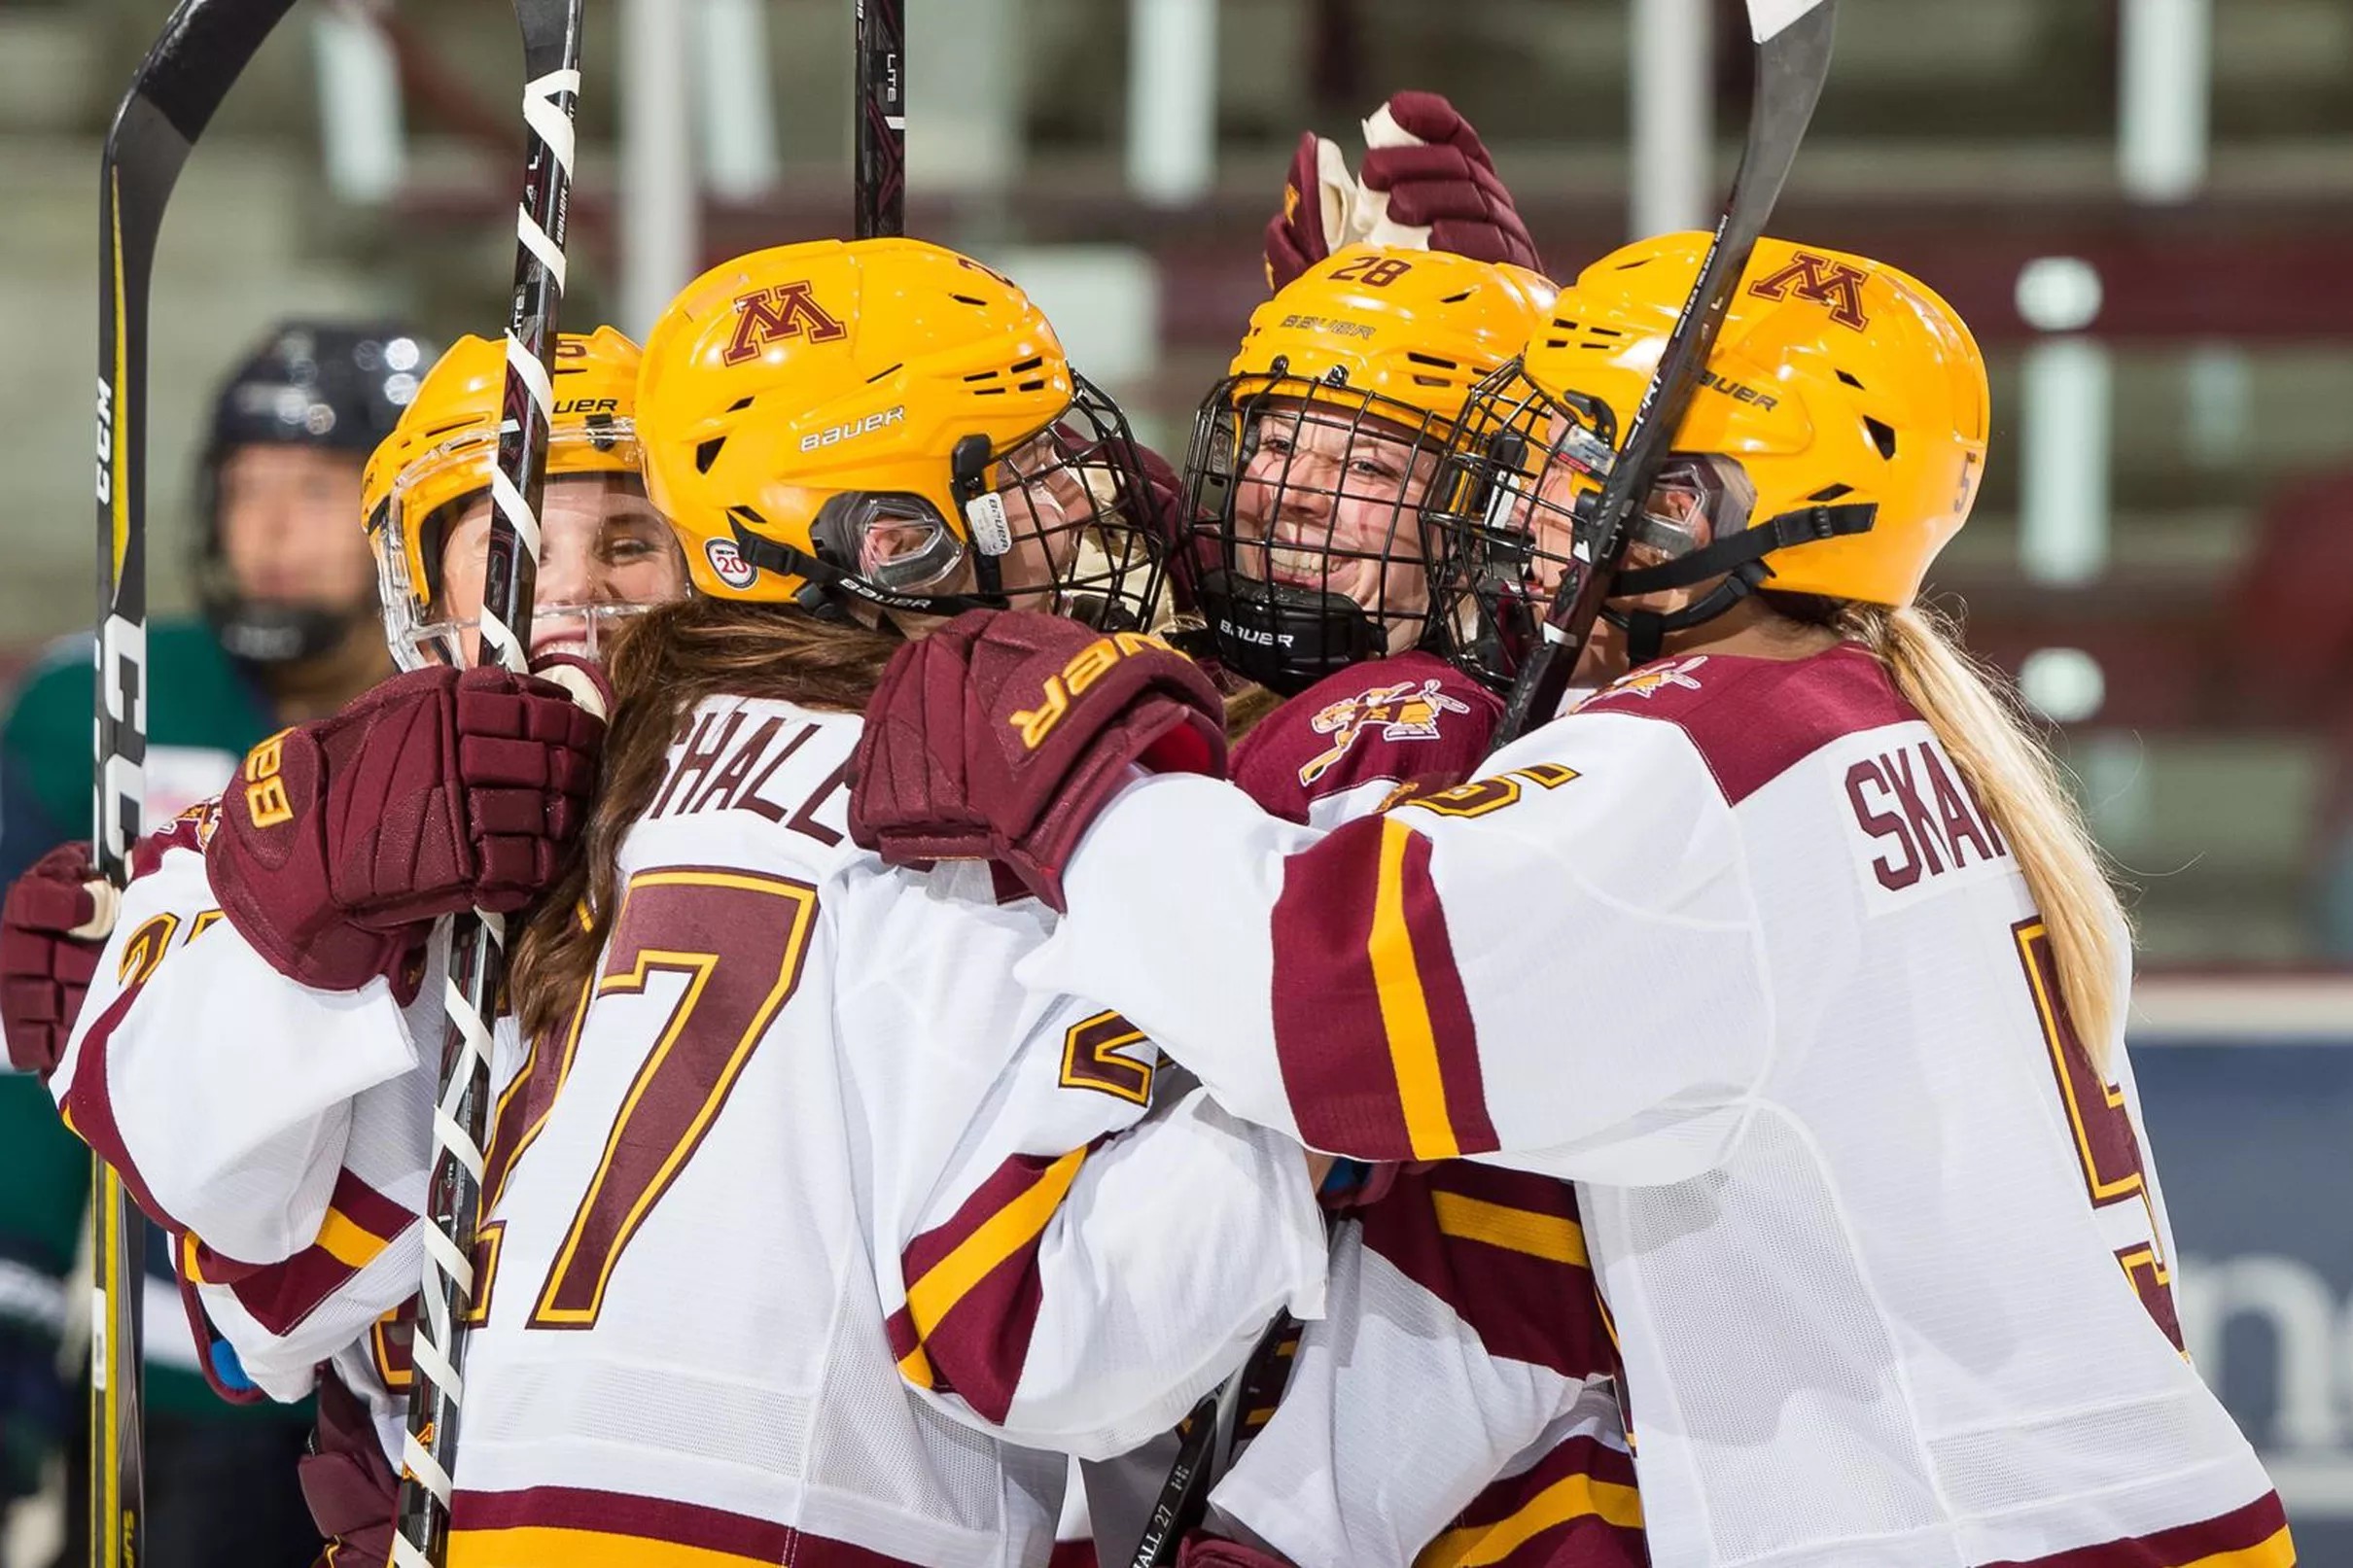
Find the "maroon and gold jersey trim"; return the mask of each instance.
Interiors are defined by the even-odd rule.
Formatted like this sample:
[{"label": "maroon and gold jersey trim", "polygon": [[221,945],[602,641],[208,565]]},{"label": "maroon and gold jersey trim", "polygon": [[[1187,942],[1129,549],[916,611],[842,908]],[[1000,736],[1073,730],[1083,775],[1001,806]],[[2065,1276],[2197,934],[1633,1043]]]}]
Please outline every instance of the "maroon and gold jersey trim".
[{"label": "maroon and gold jersey trim", "polygon": [[1544,1367],[1565,1378],[1582,1380],[1609,1374],[1613,1368],[1608,1338],[1600,1319],[1571,1186],[1553,1178],[1462,1162],[1403,1173],[1381,1201],[1359,1211],[1364,1246],[1457,1313],[1490,1355]]},{"label": "maroon and gold jersey trim", "polygon": [[192,1283],[227,1287],[259,1326],[275,1337],[289,1333],[339,1290],[416,1219],[403,1204],[375,1191],[347,1168],[339,1170],[319,1234],[309,1246],[282,1261],[257,1266],[223,1257],[193,1237],[184,1237],[180,1265]]},{"label": "maroon and gold jersey trim", "polygon": [[2282,1507],[2275,1493],[2267,1493],[2257,1501],[2213,1518],[2143,1536],[2128,1538],[2032,1558],[1986,1564],[1983,1568],[2295,1568],[2297,1557]]},{"label": "maroon and gold jersey trim", "polygon": [[902,1376],[920,1388],[952,1389],[988,1421],[1005,1420],[1026,1361],[1043,1294],[1037,1263],[1038,1244],[1094,1144],[1056,1156],[1027,1155],[1011,1157],[988,1177],[945,1223],[910,1241],[902,1260],[908,1300],[885,1324]]},{"label": "maroon and gold jersey trim", "polygon": [[1369,1160],[1437,1160],[1493,1151],[1498,1144],[1485,1102],[1475,1029],[1429,868],[1430,842],[1392,818],[1368,818],[1345,825],[1287,861],[1273,920],[1273,1014],[1278,1054],[1287,1094],[1304,1141],[1318,1148]]},{"label": "maroon and gold jersey trim", "polygon": [[860,1547],[808,1534],[790,1526],[703,1506],[585,1488],[547,1486],[502,1493],[458,1492],[453,1502],[448,1568],[755,1568],[790,1563],[795,1568],[905,1568],[904,1560]]},{"label": "maroon and gold jersey trim", "polygon": [[1587,1436],[1564,1440],[1527,1473],[1494,1482],[1465,1509],[1456,1526],[1432,1541],[1415,1559],[1415,1568],[1538,1568],[1542,1565],[1574,1562],[1581,1568],[1642,1568],[1648,1561],[1642,1531],[1642,1511],[1630,1456]]},{"label": "maroon and gold jersey trim", "polygon": [[[1669,722],[1682,730],[1708,768],[1725,800],[1735,807],[1810,755],[1847,735],[1917,719],[1920,715],[1899,693],[1876,656],[1860,645],[1843,644],[1808,658],[1788,661],[1716,654],[1643,667],[1587,699],[1575,712],[1618,714]],[[1772,725],[1754,721],[1760,712],[1776,715]]]}]

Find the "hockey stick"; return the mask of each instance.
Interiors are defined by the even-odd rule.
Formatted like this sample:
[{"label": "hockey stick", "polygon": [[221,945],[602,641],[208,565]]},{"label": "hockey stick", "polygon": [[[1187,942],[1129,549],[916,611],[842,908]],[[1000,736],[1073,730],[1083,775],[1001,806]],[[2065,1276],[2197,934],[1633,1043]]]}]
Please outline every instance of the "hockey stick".
[{"label": "hockey stick", "polygon": [[[514,0],[526,69],[522,112],[528,130],[499,442],[490,486],[493,503],[476,660],[521,673],[528,669],[558,318],[566,278],[565,244],[579,72],[583,0]],[[468,1315],[475,1286],[473,1264],[487,1124],[491,1032],[505,977],[505,920],[478,911],[456,922],[444,996],[448,1018],[435,1116],[420,1309],[412,1340],[413,1378],[391,1561],[400,1568],[439,1568],[446,1561]]]},{"label": "hockey stick", "polygon": [[1544,636],[1519,673],[1494,743],[1499,748],[1555,715],[1632,541],[1634,508],[1645,501],[1671,446],[1752,253],[1778,197],[1821,93],[1830,62],[1837,0],[1746,0],[1756,50],[1756,89],[1743,152],[1725,209],[1694,284],[1600,492],[1593,523],[1591,554],[1580,546],[1549,608]]},{"label": "hockey stick", "polygon": [[[111,124],[102,155],[95,484],[98,620],[94,738],[93,840],[98,870],[118,889],[128,880],[130,853],[142,833],[147,719],[145,509],[148,317],[154,257],[164,211],[185,161],[218,106],[293,0],[181,0],[134,75]],[[147,1227],[114,1168],[93,1154],[91,1214],[95,1284],[90,1353],[89,1560],[99,1568],[134,1568],[144,1560],[143,1299]]]},{"label": "hockey stick", "polygon": [[855,131],[855,166],[857,192],[855,234],[860,238],[901,236],[905,231],[904,146],[905,109],[904,0],[855,0],[858,102]]},{"label": "hockey stick", "polygon": [[1158,1495],[1131,1561],[1131,1568],[1166,1568],[1176,1562],[1184,1536],[1203,1521],[1210,1492],[1231,1457],[1248,1373],[1297,1325],[1287,1313],[1280,1313],[1268,1325],[1236,1371],[1218,1388],[1201,1399],[1185,1421],[1177,1454]]}]

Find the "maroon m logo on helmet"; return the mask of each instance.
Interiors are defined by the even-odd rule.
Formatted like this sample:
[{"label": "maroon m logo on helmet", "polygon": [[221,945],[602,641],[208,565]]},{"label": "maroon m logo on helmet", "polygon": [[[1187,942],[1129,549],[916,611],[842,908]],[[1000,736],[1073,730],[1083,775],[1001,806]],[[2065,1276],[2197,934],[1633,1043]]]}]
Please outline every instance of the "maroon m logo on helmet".
[{"label": "maroon m logo on helmet", "polygon": [[847,334],[844,326],[815,301],[809,281],[798,281],[757,289],[735,299],[737,322],[729,345],[721,356],[723,364],[733,366],[756,357],[767,344],[800,336],[812,342],[831,341]]},{"label": "maroon m logo on helmet", "polygon": [[1828,306],[1832,320],[1859,331],[1870,324],[1862,306],[1861,292],[1868,275],[1850,264],[1800,249],[1787,265],[1751,284],[1750,295],[1777,300],[1790,296]]}]

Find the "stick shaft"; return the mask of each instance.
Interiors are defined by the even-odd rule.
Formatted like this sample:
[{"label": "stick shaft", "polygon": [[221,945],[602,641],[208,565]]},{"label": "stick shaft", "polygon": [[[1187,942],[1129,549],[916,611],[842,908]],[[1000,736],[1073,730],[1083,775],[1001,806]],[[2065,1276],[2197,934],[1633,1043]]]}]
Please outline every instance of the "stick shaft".
[{"label": "stick shaft", "polygon": [[855,234],[860,238],[904,235],[905,229],[905,67],[903,0],[856,0],[856,41],[858,98],[855,140],[857,196]]},{"label": "stick shaft", "polygon": [[1530,652],[1517,679],[1494,741],[1499,748],[1550,719],[1557,711],[1633,539],[1634,516],[1668,454],[1747,262],[1778,198],[1827,76],[1837,0],[1819,0],[1756,46],[1757,87],[1741,161],[1701,269],[1633,419],[1597,505],[1591,560],[1564,574],[1548,614],[1546,639]]},{"label": "stick shaft", "polygon": [[[97,644],[93,744],[93,848],[98,869],[119,888],[128,881],[131,852],[143,829],[147,738],[146,451],[147,339],[153,261],[166,205],[187,158],[214,112],[293,0],[181,0],[138,67],[110,126],[101,160],[95,465]],[[144,1559],[143,1309],[147,1226],[113,1168],[93,1154],[91,1195],[92,1305],[88,1555],[96,1568],[136,1568]]]},{"label": "stick shaft", "polygon": [[[392,1559],[401,1568],[439,1568],[447,1561],[454,1472],[464,1396],[463,1368],[469,1315],[476,1291],[474,1253],[489,1101],[492,1035],[505,975],[505,921],[480,912],[456,922],[444,1000],[449,1019],[436,1106],[434,1154],[428,1191],[425,1273],[412,1343],[414,1367]],[[526,66],[524,113],[528,133],[505,382],[476,662],[527,670],[552,397],[551,383],[565,276],[564,258],[579,71],[582,0],[516,0]]]}]

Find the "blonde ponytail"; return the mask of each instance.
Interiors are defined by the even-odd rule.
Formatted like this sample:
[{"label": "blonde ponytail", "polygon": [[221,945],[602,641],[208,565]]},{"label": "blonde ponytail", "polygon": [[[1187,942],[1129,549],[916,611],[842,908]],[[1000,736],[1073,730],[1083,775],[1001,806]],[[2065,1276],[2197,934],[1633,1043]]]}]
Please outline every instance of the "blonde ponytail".
[{"label": "blonde ponytail", "polygon": [[1959,646],[1941,619],[1918,609],[1851,604],[1842,607],[1840,630],[1866,643],[1890,672],[1903,696],[1923,715],[2011,847],[2052,940],[2061,993],[2080,1037],[2095,1067],[2106,1074],[2111,1043],[2122,1028],[2120,981],[2130,938],[2118,896],[2055,760],[2018,710],[2003,681],[1981,669]]}]

